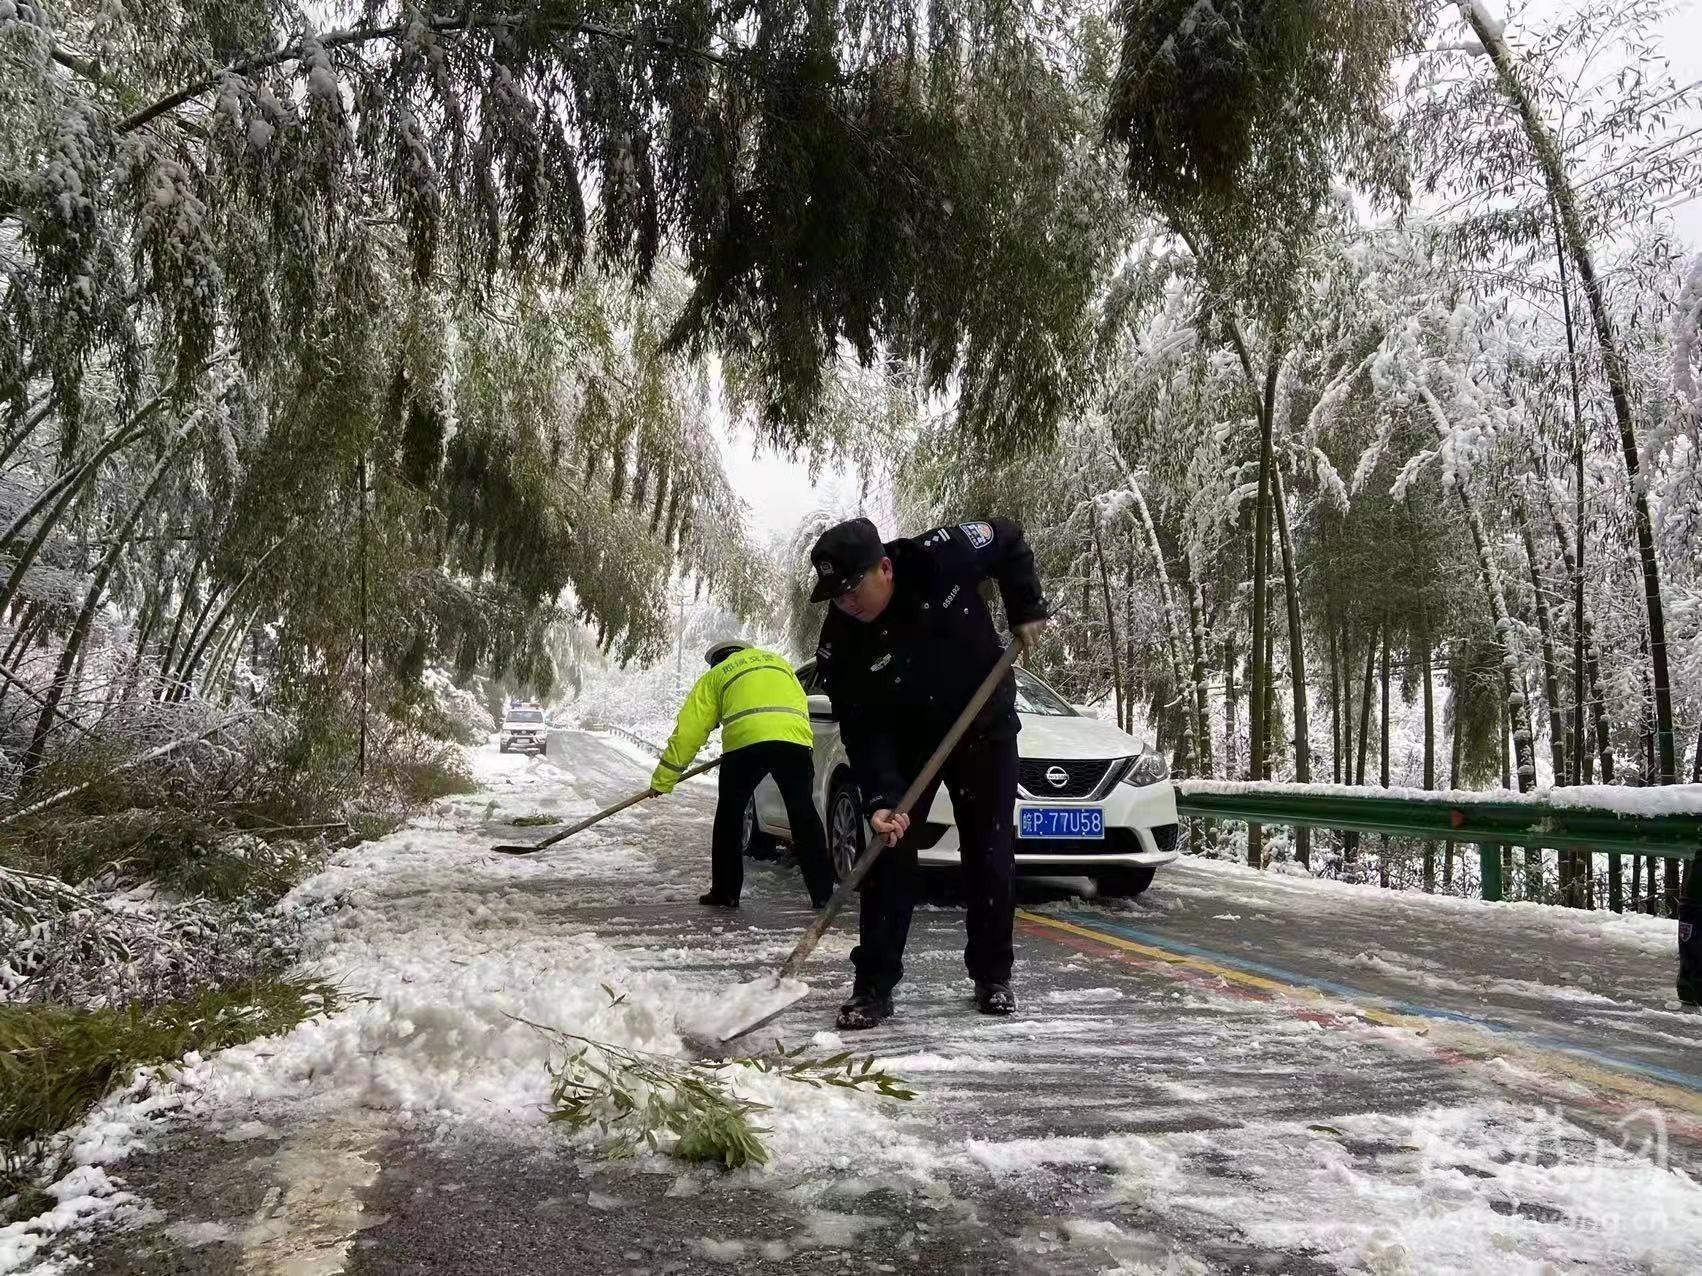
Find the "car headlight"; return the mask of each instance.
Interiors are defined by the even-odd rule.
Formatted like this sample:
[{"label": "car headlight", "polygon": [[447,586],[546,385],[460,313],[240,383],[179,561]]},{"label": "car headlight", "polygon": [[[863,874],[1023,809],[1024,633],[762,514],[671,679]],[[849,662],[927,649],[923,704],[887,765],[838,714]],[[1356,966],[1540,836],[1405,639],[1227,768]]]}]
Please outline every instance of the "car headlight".
[{"label": "car headlight", "polygon": [[1170,773],[1164,757],[1155,751],[1148,750],[1142,752],[1130,767],[1124,777],[1123,782],[1136,787],[1151,785],[1168,779]]}]

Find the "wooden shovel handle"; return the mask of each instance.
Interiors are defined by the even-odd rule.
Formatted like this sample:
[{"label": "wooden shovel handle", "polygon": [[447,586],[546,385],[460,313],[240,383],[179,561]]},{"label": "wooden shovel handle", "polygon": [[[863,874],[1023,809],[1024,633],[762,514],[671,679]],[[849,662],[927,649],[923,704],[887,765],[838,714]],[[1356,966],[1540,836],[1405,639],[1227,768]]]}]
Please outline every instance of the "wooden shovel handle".
[{"label": "wooden shovel handle", "polygon": [[[660,795],[647,788],[601,810],[570,827],[528,848],[527,851],[541,851],[637,804]],[[681,773],[681,782],[706,773],[719,765],[722,759],[718,757]]]},{"label": "wooden shovel handle", "polygon": [[[999,684],[1015,663],[1023,650],[1020,641],[1013,638],[903,796],[896,811],[907,814],[935,778],[944,762]],[[804,934],[779,971],[780,979],[794,978],[835,918],[865,877],[884,847],[884,840],[876,836],[864,851],[836,889],[830,900]]]}]

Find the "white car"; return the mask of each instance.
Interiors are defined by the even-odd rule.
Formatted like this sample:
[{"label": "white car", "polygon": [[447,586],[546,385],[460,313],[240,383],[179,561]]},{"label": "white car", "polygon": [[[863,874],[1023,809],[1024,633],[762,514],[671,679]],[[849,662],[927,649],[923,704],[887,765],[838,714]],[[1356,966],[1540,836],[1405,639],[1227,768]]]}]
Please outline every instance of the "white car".
[{"label": "white car", "polygon": [[[1118,728],[1083,715],[1031,672],[1017,667],[1015,674],[1020,721],[1016,859],[1018,873],[1033,876],[1090,876],[1103,896],[1134,897],[1147,889],[1158,867],[1176,860],[1177,820],[1174,792],[1164,758]],[[815,746],[815,800],[822,817],[836,876],[843,876],[867,843],[869,832],[829,700],[816,683],[813,661],[797,670],[808,696]],[[923,823],[912,828],[921,866],[958,867],[958,837],[949,795],[942,784]],[[771,839],[791,841],[786,811],[773,779],[764,779],[747,810],[744,831],[746,851],[760,853]]]},{"label": "white car", "polygon": [[499,742],[500,752],[507,753],[515,751],[544,753],[547,748],[549,727],[542,708],[536,705],[515,704],[507,708],[501,728]]}]

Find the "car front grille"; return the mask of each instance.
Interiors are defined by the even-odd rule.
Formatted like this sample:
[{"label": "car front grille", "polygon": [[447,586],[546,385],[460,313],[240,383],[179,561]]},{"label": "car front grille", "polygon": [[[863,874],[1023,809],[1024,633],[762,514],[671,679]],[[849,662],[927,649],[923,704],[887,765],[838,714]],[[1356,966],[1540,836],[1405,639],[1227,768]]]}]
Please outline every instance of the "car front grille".
[{"label": "car front grille", "polygon": [[[1052,759],[1023,759],[1019,760],[1019,785],[1026,796],[1039,800],[1050,798],[1082,800],[1101,796],[1124,771],[1130,760],[1126,758],[1110,760]],[[1056,783],[1058,772],[1062,772],[1062,783]]]}]

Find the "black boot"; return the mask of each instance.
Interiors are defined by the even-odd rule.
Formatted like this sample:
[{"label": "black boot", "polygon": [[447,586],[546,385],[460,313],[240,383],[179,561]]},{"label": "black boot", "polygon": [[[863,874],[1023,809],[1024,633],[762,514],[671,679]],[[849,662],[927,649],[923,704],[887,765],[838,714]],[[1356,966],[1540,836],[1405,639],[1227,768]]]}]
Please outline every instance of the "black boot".
[{"label": "black boot", "polygon": [[1008,984],[1003,982],[978,982],[975,986],[975,999],[978,1010],[985,1015],[1006,1016],[1013,1014],[1017,1007],[1016,999]]},{"label": "black boot", "polygon": [[838,1011],[836,1025],[840,1030],[857,1031],[873,1028],[893,1014],[893,1006],[890,996],[858,991]]},{"label": "black boot", "polygon": [[699,903],[703,905],[731,909],[737,909],[740,902],[736,899],[726,899],[711,891],[699,897]]}]

